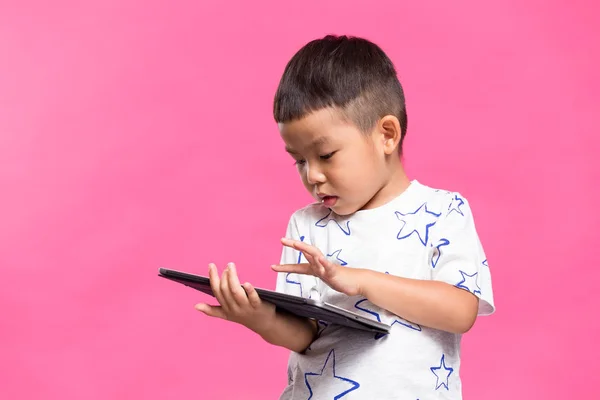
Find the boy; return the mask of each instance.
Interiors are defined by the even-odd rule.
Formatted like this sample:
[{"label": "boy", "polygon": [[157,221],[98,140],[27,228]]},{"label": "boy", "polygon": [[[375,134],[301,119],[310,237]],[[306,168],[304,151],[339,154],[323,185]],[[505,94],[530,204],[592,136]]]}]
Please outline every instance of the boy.
[{"label": "boy", "polygon": [[383,336],[279,313],[271,305],[261,302],[251,284],[240,285],[234,265],[230,263],[220,278],[213,263],[209,267],[211,283],[220,307],[198,304],[198,309],[208,315],[227,319],[247,326],[269,342],[292,350],[288,368],[288,384],[280,399],[461,399],[460,360],[460,339],[472,326],[477,316],[491,314],[494,310],[490,273],[467,200],[458,193],[435,190],[407,177],[401,162],[402,146],[407,124],[404,94],[391,61],[379,47],[365,39],[329,36],[306,44],[288,63],[275,96],[274,114],[288,153],[294,158],[304,186],[319,201],[294,213],[289,221],[280,265],[271,267],[278,272],[277,291],[319,299],[392,325],[391,334]]}]

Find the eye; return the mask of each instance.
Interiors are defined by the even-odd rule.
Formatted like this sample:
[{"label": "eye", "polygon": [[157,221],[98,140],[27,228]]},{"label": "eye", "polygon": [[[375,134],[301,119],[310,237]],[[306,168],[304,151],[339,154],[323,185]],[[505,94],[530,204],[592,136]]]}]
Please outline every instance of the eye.
[{"label": "eye", "polygon": [[337,152],[333,152],[323,155],[322,155],[319,157],[323,160],[328,160]]},{"label": "eye", "polygon": [[293,165],[300,166],[305,164],[305,160],[301,159],[297,160],[293,163],[295,164]]}]

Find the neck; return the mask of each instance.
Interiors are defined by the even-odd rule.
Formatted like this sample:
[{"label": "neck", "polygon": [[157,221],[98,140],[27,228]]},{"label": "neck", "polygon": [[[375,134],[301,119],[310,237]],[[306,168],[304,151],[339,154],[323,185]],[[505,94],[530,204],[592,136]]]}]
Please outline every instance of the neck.
[{"label": "neck", "polygon": [[386,180],[381,188],[362,209],[369,209],[378,207],[389,202],[404,192],[410,186],[410,180],[406,173],[402,164],[398,158],[397,164],[391,166],[389,176]]}]

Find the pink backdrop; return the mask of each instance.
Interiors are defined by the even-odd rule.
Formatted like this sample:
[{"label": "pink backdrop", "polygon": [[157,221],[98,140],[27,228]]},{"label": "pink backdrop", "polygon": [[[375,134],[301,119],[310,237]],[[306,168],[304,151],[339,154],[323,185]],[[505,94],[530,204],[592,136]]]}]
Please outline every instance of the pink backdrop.
[{"label": "pink backdrop", "polygon": [[107,0],[91,2],[1,1],[0,7],[0,398],[5,399],[176,399],[275,399],[285,384],[287,351],[269,346],[244,329],[202,316],[192,306],[205,296],[155,276],[159,266],[204,273],[208,262],[236,261],[243,279],[273,289],[275,277],[268,267],[280,257],[279,243],[290,213],[308,202],[271,117],[273,94],[286,61],[304,42],[331,32],[361,35],[378,42],[396,63],[407,94],[409,116],[406,161],[411,176],[427,184],[461,191],[471,201],[493,274],[498,313],[480,320],[465,338],[463,375],[466,399],[593,398],[598,374],[598,285],[600,274],[596,256],[599,194],[593,184],[600,182],[599,145],[599,11],[596,1],[433,2],[381,1],[369,9],[360,1],[176,1]]}]

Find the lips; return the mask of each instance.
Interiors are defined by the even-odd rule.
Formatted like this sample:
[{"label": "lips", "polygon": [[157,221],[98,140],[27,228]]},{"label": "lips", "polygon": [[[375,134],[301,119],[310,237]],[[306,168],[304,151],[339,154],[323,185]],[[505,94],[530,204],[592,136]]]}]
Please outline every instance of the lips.
[{"label": "lips", "polygon": [[325,206],[330,207],[334,206],[337,201],[338,197],[336,196],[327,195],[322,193],[318,193],[317,195],[318,197]]}]

